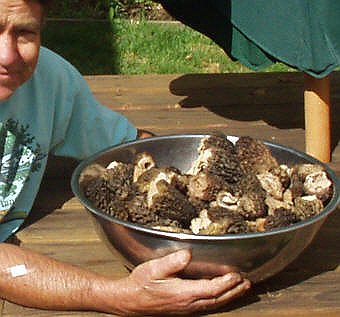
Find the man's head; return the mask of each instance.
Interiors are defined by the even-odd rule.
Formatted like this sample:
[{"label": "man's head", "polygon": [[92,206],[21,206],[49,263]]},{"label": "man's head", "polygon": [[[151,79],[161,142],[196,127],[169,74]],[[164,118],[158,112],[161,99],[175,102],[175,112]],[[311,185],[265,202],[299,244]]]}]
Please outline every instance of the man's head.
[{"label": "man's head", "polygon": [[40,34],[43,22],[44,8],[51,1],[45,0],[0,0],[0,101],[5,100],[11,96],[19,86],[20,86],[32,76],[37,63],[41,41]]}]

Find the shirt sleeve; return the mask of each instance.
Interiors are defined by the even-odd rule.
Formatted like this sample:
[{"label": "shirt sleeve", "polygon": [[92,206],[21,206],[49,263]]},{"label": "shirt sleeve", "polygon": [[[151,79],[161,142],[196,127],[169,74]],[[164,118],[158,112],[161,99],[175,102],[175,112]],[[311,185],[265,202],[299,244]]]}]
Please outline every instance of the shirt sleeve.
[{"label": "shirt sleeve", "polygon": [[63,139],[50,150],[53,155],[72,157],[81,160],[95,153],[111,146],[119,144],[136,139],[137,135],[137,130],[129,121],[125,116],[102,105],[95,99],[86,82],[81,76],[78,77],[79,83],[79,88],[73,96],[67,101],[71,104],[67,108],[63,107],[62,114],[56,115],[58,123],[65,127]]}]

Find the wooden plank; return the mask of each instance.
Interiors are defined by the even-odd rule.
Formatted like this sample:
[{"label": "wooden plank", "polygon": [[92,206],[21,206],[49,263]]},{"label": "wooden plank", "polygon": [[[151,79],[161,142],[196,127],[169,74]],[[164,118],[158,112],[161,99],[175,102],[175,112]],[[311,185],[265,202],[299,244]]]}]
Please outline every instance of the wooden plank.
[{"label": "wooden plank", "polygon": [[[249,74],[202,74],[166,75],[120,76],[87,76],[86,78],[93,92],[100,101],[116,110],[137,109],[173,108],[179,105],[186,106],[222,106],[246,104],[256,105],[287,104],[295,105],[303,102],[303,75],[299,73],[251,73]],[[340,81],[340,72],[333,72],[332,77],[332,102],[338,103],[339,95],[337,88]]]},{"label": "wooden plank", "polygon": [[[209,86],[214,88],[223,86],[244,87],[281,87],[285,85],[290,86],[303,85],[303,73],[299,72],[258,72],[256,73],[250,73],[200,74],[157,74],[135,75],[89,75],[84,77],[94,92],[105,89],[114,91],[114,87],[123,88],[129,87],[135,89],[146,87],[153,87],[157,86],[162,87],[167,86],[171,83],[170,87],[179,86],[185,89],[194,87],[203,88]],[[332,86],[334,84],[334,90],[338,91],[337,85],[340,81],[340,71],[334,71],[331,75]],[[182,85],[176,85],[180,81]]]},{"label": "wooden plank", "polygon": [[[267,129],[277,132],[281,131],[289,134],[291,130],[298,129],[303,130],[303,124],[300,124],[299,118],[291,120],[289,123],[282,120],[280,124],[276,125],[278,121],[275,117],[267,118],[262,119],[254,116],[254,119],[247,121],[240,118],[236,119],[221,116],[217,113],[206,111],[197,112],[197,111],[186,110],[181,112],[179,111],[174,110],[170,111],[153,111],[152,118],[147,111],[128,111],[123,113],[130,121],[138,127],[161,131],[163,129],[168,131],[172,131],[172,134],[185,130],[190,131],[228,129],[242,129],[250,131],[248,135],[252,135],[257,129],[257,134],[261,133],[262,129],[265,133]],[[288,124],[290,124],[290,128],[286,128]]]},{"label": "wooden plank", "polygon": [[[196,86],[203,88],[207,86],[212,86],[217,87],[222,86],[247,87],[251,86],[256,87],[281,86],[284,84],[294,86],[299,83],[303,86],[303,74],[299,72],[278,72],[260,73],[237,73],[219,74],[215,73],[207,74],[156,74],[134,75],[89,75],[85,77],[93,90],[95,90],[104,88],[109,89],[113,87],[129,87],[134,88],[151,87],[155,85],[164,86],[164,84],[173,82],[179,78],[182,80],[181,86],[186,88]],[[333,75],[333,80],[338,80],[339,76],[336,71]]]},{"label": "wooden plank", "polygon": [[[283,88],[286,86],[295,87],[299,85],[303,89],[304,75],[300,72],[272,72],[268,73],[259,72],[255,73],[250,73],[200,74],[162,74],[130,75],[107,75],[85,76],[85,78],[94,92],[105,91],[109,91],[114,92],[117,87],[123,91],[126,89],[143,89],[153,87],[157,89],[157,87],[170,87],[172,91],[183,92],[193,88],[198,89],[203,89],[210,87],[213,89],[223,87],[245,88],[249,87],[258,88]],[[340,71],[334,71],[331,75],[332,86],[334,84],[334,91],[339,91],[337,86],[340,81]]]},{"label": "wooden plank", "polygon": [[[27,240],[26,242],[22,242],[22,246],[25,247],[63,262],[74,264],[80,267],[114,278],[120,278],[128,275],[128,272],[119,257],[115,254],[101,241],[88,241],[85,239],[81,242],[74,243],[71,241],[65,241],[65,239],[61,239],[54,242],[49,241],[36,243],[36,241]],[[91,232],[91,227],[87,229]]]},{"label": "wooden plank", "polygon": [[263,116],[262,118],[255,113],[251,114],[252,118],[247,120],[245,114],[241,117],[236,113],[232,115],[228,116],[202,108],[201,111],[199,111],[188,109],[158,110],[152,111],[152,116],[150,116],[150,111],[137,110],[122,111],[123,114],[138,126],[161,127],[165,127],[175,130],[179,128],[196,129],[200,128],[211,129],[215,129],[221,127],[248,127],[252,128],[256,127],[273,126],[278,123],[279,127],[285,128],[289,124],[290,128],[301,128],[303,125],[298,116],[292,118],[288,122],[289,114],[282,114],[282,118],[280,121],[280,113],[274,115],[270,117],[264,117],[266,113],[266,109],[263,109]]},{"label": "wooden plank", "polygon": [[302,88],[297,86],[292,87],[276,88],[266,88],[240,87],[238,88],[225,86],[214,89],[210,87],[202,88],[197,88],[186,91],[178,91],[166,93],[165,88],[159,89],[156,87],[150,87],[147,89],[126,89],[113,92],[104,90],[94,91],[95,96],[104,104],[116,110],[140,109],[175,108],[179,106],[218,106],[220,107],[241,104],[250,104],[259,106],[264,105],[278,104],[301,103],[302,99]]},{"label": "wooden plank", "polygon": [[[225,118],[215,113],[208,111],[203,108],[202,111],[193,111],[189,109],[179,110],[163,110],[153,111],[150,118],[150,111],[136,111],[132,110],[128,111],[122,111],[122,113],[138,126],[143,125],[158,127],[165,126],[165,127],[174,129],[184,127],[189,129],[202,127],[213,129],[221,127],[233,126],[238,127],[244,125],[244,122]],[[246,124],[253,127],[258,126],[266,126],[265,122],[259,119],[260,120],[248,121]]]},{"label": "wooden plank", "polygon": [[[280,281],[271,285],[267,283],[260,292],[260,285],[254,291],[254,296],[248,296],[249,306],[244,305],[238,309],[240,312],[247,313],[251,316],[253,315],[258,316],[262,315],[269,316],[273,314],[272,316],[293,316],[306,314],[307,311],[309,316],[314,316],[325,315],[325,313],[331,313],[335,314],[340,311],[336,299],[336,294],[340,293],[339,282],[336,286],[336,280],[337,273],[328,273],[324,276],[315,276],[305,281],[288,286],[286,281],[280,285]],[[280,276],[282,280],[287,277],[287,273]],[[326,283],[333,284],[332,288]],[[294,278],[289,281],[294,281]],[[281,285],[285,286],[281,288]]]},{"label": "wooden plank", "polygon": [[32,244],[41,243],[43,242],[47,244],[52,243],[62,243],[66,242],[71,243],[81,243],[85,241],[89,243],[98,242],[99,238],[94,230],[90,230],[93,226],[92,220],[83,208],[77,209],[58,209],[49,215],[32,224],[18,233],[18,238],[24,243],[27,241]]},{"label": "wooden plank", "polygon": [[184,127],[176,129],[176,130],[157,127],[152,127],[142,126],[140,127],[145,128],[151,131],[157,135],[168,135],[176,133],[180,134],[185,133],[209,134],[217,132],[219,133],[221,132],[227,135],[233,135],[238,136],[245,135],[251,136],[255,138],[272,142],[285,145],[293,148],[299,150],[304,151],[304,131],[300,129],[285,131],[268,127],[263,127],[260,129],[254,129],[254,127],[250,128],[249,126],[236,127],[232,126],[224,127],[220,127],[217,129],[213,129],[201,128],[197,129],[193,128],[189,129]]},{"label": "wooden plank", "polygon": [[203,109],[199,112],[186,109],[182,111],[173,110],[169,111],[154,111],[151,119],[148,111],[131,111],[123,112],[129,119],[133,123],[140,128],[152,131],[157,135],[162,135],[184,133],[211,133],[215,131],[223,132],[228,135],[249,135],[256,138],[270,141],[293,147],[300,150],[304,151],[304,130],[300,128],[283,129],[269,124],[261,120],[249,121],[234,120],[223,117],[215,113]]}]

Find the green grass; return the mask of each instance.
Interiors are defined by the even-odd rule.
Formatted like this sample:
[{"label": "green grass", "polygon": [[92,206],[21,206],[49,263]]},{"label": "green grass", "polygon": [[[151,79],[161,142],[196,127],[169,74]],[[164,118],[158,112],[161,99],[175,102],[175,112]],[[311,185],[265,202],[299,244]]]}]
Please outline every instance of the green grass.
[{"label": "green grass", "polygon": [[[49,21],[43,33],[43,44],[59,53],[72,63],[84,74],[145,74],[156,73],[160,74],[171,73],[204,73],[249,72],[250,70],[238,62],[231,61],[222,49],[205,36],[191,29],[180,24],[161,24],[142,21],[138,23],[131,23],[126,20],[116,20],[111,30],[109,22],[90,21],[86,22],[71,22]],[[285,65],[279,63],[270,67],[264,71],[289,71],[292,70]]]},{"label": "green grass", "polygon": [[[115,25],[115,41],[120,54],[120,73],[131,74],[160,73],[206,73],[213,72],[217,73],[236,72],[249,72],[250,70],[238,62],[231,61],[224,51],[211,40],[198,32],[191,29],[180,24],[158,24],[145,22],[131,23],[124,21],[117,21]],[[289,68],[282,64],[277,64],[270,67],[268,71],[285,71]]]}]

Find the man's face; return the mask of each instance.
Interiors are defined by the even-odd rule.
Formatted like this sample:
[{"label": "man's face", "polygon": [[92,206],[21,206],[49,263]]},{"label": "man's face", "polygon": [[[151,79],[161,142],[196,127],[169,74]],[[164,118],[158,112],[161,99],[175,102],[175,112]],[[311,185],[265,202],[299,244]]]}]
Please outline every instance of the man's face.
[{"label": "man's face", "polygon": [[36,1],[12,0],[0,0],[0,101],[5,100],[11,96],[17,88],[30,78],[36,66],[39,54],[40,42],[40,34],[43,16],[43,10],[40,4]]}]

